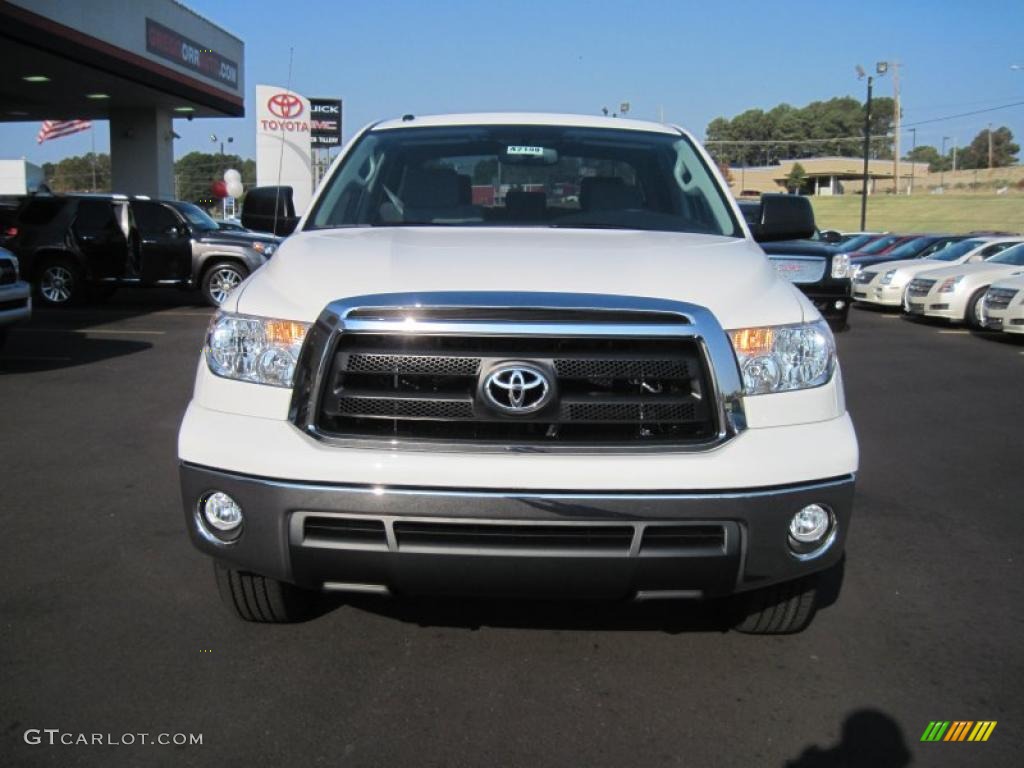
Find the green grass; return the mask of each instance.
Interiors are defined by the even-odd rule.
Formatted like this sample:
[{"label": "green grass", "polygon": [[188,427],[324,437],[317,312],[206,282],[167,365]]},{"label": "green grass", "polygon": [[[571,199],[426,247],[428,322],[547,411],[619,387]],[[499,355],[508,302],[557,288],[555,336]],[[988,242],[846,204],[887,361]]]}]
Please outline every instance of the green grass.
[{"label": "green grass", "polygon": [[[866,226],[868,230],[903,232],[940,232],[961,233],[980,230],[1024,232],[1024,195],[990,195],[916,195],[912,197],[872,196],[868,198]],[[811,197],[818,228],[851,231],[860,230],[860,197],[854,194],[834,197]]]}]

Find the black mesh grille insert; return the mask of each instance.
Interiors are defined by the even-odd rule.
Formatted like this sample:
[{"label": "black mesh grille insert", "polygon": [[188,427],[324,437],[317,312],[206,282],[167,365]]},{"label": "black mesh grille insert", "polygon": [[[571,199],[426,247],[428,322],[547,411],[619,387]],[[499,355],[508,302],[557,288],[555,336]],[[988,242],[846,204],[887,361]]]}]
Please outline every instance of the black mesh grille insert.
[{"label": "black mesh grille insert", "polygon": [[660,525],[656,526],[648,526],[643,533],[640,550],[642,554],[696,550],[723,550],[725,546],[725,528],[720,525]]},{"label": "black mesh grille insert", "polygon": [[561,525],[514,525],[461,523],[395,522],[394,529],[399,551],[419,548],[504,550],[519,552],[531,550],[549,552],[563,551],[628,554],[633,536],[633,526]]},{"label": "black mesh grille insert", "polygon": [[376,545],[382,548],[387,548],[387,542],[384,524],[382,520],[309,516],[303,522],[303,536],[305,544],[314,545],[318,544],[351,545]]},{"label": "black mesh grille insert", "polygon": [[[717,434],[709,374],[698,341],[684,337],[667,338],[508,336],[460,336],[349,331],[340,333],[313,420],[319,433],[342,438],[481,443],[511,447],[556,444],[604,446],[610,445],[687,444],[708,441]],[[551,399],[536,411],[518,414],[505,411],[487,396],[486,382],[490,373],[518,364],[526,365],[547,377]]]}]

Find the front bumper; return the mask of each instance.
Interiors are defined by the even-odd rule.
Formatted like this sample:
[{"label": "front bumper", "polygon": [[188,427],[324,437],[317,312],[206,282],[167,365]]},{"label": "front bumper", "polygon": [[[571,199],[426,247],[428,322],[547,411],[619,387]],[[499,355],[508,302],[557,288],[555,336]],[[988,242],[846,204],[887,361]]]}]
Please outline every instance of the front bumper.
[{"label": "front bumper", "polygon": [[909,315],[944,319],[954,321],[963,321],[963,310],[954,301],[951,294],[930,294],[923,297],[908,297],[906,309]]},{"label": "front bumper", "polygon": [[906,285],[882,285],[874,281],[865,285],[855,285],[853,296],[855,301],[876,305],[890,307],[897,307],[902,305]]},{"label": "front bumper", "polygon": [[[630,598],[719,596],[789,580],[829,567],[840,559],[850,522],[854,485],[853,475],[791,486],[692,492],[566,492],[443,489],[302,483],[248,476],[182,462],[180,472],[185,519],[196,547],[234,567],[313,589],[400,594],[471,594],[517,596]],[[788,523],[794,512],[814,502],[832,509],[836,523],[831,543],[813,558],[798,558],[788,547]],[[203,526],[197,513],[199,501],[212,491],[226,491],[241,505],[245,516],[241,534],[231,543],[221,542]]]},{"label": "front bumper", "polygon": [[0,326],[5,326],[20,322],[26,321],[30,318],[32,309],[31,294],[31,286],[26,282],[20,281],[9,285],[0,286]]},{"label": "front bumper", "polygon": [[848,327],[849,308],[852,300],[851,279],[841,279],[827,278],[817,283],[797,284],[798,288],[806,295],[833,329],[842,330]]}]

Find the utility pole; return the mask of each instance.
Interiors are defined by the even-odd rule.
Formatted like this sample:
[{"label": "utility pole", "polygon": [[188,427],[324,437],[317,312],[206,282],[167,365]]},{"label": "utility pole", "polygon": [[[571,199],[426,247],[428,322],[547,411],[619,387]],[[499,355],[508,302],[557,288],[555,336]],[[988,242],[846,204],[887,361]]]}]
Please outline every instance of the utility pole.
[{"label": "utility pole", "polygon": [[949,138],[948,136],[942,136],[942,147],[940,169],[940,188],[944,193],[944,167],[946,156],[946,143]]},{"label": "utility pole", "polygon": [[957,169],[957,151],[958,137],[954,136],[953,138],[952,161],[952,172],[955,173]]},{"label": "utility pole", "polygon": [[860,227],[861,231],[866,230],[866,214],[869,178],[870,130],[871,108],[873,77],[868,75],[867,80],[867,94],[865,110],[864,137],[864,149],[863,182],[861,205],[861,210]]},{"label": "utility pole", "polygon": [[915,151],[916,149],[916,128],[911,128],[909,129],[912,134],[912,150],[910,154],[911,160],[911,174],[908,195],[912,195],[914,186],[914,177],[916,165]]},{"label": "utility pole", "polygon": [[992,127],[992,123],[988,123],[988,167],[990,171],[993,167],[993,144]]}]

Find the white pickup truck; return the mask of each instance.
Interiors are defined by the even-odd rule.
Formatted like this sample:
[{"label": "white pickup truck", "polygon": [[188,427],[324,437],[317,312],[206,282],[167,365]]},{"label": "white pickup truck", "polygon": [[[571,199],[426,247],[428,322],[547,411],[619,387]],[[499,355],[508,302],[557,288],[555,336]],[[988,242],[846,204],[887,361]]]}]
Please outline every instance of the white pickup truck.
[{"label": "white pickup truck", "polygon": [[[213,558],[221,595],[243,620],[271,622],[300,619],[318,592],[656,599],[728,599],[736,628],[755,633],[799,632],[810,622],[825,581],[834,593],[850,522],[858,453],[830,328],[796,287],[775,275],[706,152],[691,135],[672,125],[621,119],[541,114],[479,114],[400,118],[371,125],[354,137],[333,166],[301,221],[287,216],[286,188],[250,191],[246,210],[271,210],[276,233],[294,229],[274,258],[231,293],[212,322],[178,440],[183,504],[192,541]],[[815,225],[807,199],[776,194],[763,200],[758,238],[765,241],[807,238]]]}]

